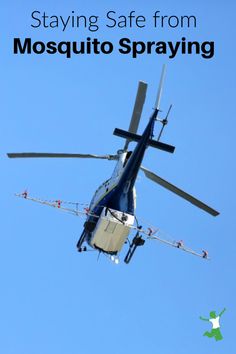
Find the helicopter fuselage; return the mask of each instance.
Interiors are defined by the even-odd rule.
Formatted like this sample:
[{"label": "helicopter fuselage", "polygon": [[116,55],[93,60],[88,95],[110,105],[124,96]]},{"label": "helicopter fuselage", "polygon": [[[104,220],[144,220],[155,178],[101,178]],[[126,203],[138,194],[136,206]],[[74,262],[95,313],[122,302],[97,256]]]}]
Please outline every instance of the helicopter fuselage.
[{"label": "helicopter fuselage", "polygon": [[[116,254],[119,252],[127,238],[135,219],[134,215],[136,204],[136,193],[134,185],[149,141],[153,135],[154,123],[159,110],[155,109],[145,129],[141,138],[137,144],[133,152],[121,150],[118,151],[118,160],[111,178],[103,183],[96,191],[89,206],[89,214],[85,223],[83,232],[77,246],[79,249],[85,240],[91,246],[104,252],[111,254]],[[119,232],[115,229],[120,229]]]}]

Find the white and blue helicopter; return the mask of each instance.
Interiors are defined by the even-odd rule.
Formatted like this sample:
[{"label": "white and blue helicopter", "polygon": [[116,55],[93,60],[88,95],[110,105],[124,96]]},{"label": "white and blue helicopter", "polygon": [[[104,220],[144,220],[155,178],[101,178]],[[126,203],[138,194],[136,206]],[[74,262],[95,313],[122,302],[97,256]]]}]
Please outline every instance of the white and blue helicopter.
[{"label": "white and blue helicopter", "polygon": [[[142,135],[138,135],[137,132],[146,95],[147,84],[141,81],[139,84],[132,116],[128,132],[117,128],[113,131],[113,134],[122,138],[126,139],[123,149],[119,150],[116,155],[69,154],[67,153],[8,153],[8,158],[91,158],[112,160],[117,162],[111,178],[105,181],[96,191],[89,206],[80,211],[76,202],[76,209],[65,207],[66,202],[60,200],[48,201],[30,197],[27,191],[21,194],[16,194],[17,196],[51,206],[55,207],[78,216],[83,214],[86,218],[83,231],[77,245],[78,252],[81,252],[93,249],[107,255],[115,263],[119,262],[119,254],[125,243],[128,244],[128,250],[124,259],[125,263],[129,263],[137,247],[144,245],[145,241],[144,236],[148,239],[155,239],[182,250],[203,258],[209,259],[208,252],[203,250],[202,253],[196,252],[189,248],[185,247],[183,241],[169,241],[162,237],[160,231],[150,228],[144,229],[138,222],[135,214],[136,204],[136,195],[135,184],[140,168],[147,178],[167,189],[188,201],[199,208],[214,216],[219,215],[219,212],[165,180],[141,165],[147,148],[150,146],[170,153],[174,153],[175,147],[161,142],[160,139],[164,128],[168,122],[168,117],[171,109],[171,105],[165,119],[159,118],[160,104],[165,73],[165,64],[162,70],[161,77],[154,109],[149,121]],[[154,125],[158,120],[162,125],[157,140],[153,139]],[[133,151],[128,150],[130,141],[138,143]],[[128,237],[133,230],[135,234],[131,242]],[[90,247],[88,250],[85,242]]]}]

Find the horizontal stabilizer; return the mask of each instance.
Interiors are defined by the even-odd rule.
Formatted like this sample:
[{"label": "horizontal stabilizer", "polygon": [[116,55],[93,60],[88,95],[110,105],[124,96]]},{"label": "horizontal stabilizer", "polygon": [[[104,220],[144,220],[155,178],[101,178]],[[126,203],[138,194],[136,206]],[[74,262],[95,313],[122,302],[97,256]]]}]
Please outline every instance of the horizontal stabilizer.
[{"label": "horizontal stabilizer", "polygon": [[[115,128],[114,132],[112,133],[115,135],[129,140],[132,141],[138,142],[142,137],[141,135],[135,134],[121,129]],[[149,140],[148,145],[155,148],[171,153],[173,153],[175,149],[175,147],[171,145],[166,144],[161,142],[150,139]]]}]

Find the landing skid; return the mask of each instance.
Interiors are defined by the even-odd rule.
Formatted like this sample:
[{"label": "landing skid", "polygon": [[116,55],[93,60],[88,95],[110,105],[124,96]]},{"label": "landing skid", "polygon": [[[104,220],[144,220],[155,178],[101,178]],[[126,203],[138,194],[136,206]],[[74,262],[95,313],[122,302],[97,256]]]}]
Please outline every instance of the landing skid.
[{"label": "landing skid", "polygon": [[87,252],[87,247],[85,246],[83,247],[78,248],[78,252]]},{"label": "landing skid", "polygon": [[77,241],[77,246],[76,246],[78,250],[78,252],[81,252],[82,250],[82,245],[85,240],[86,234],[87,233],[83,232],[78,242]]},{"label": "landing skid", "polygon": [[[131,245],[130,243],[129,249],[125,257],[124,261],[127,265],[130,262],[133,256],[135,251],[138,246],[143,246],[146,240],[142,239],[142,236],[140,236],[140,232],[138,231],[133,239]],[[141,230],[141,227],[140,228]]]}]

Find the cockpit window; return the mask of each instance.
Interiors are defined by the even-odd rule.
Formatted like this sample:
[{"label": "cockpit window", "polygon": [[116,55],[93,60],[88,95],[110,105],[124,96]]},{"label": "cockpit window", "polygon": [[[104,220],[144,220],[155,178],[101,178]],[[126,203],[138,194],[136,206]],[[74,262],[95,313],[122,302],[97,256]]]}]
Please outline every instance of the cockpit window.
[{"label": "cockpit window", "polygon": [[96,197],[99,192],[105,185],[105,188],[107,184],[108,185],[111,179],[111,178],[109,179],[104,182],[103,183],[103,184],[99,186],[95,192],[90,204],[90,208],[92,204],[93,204]]}]

